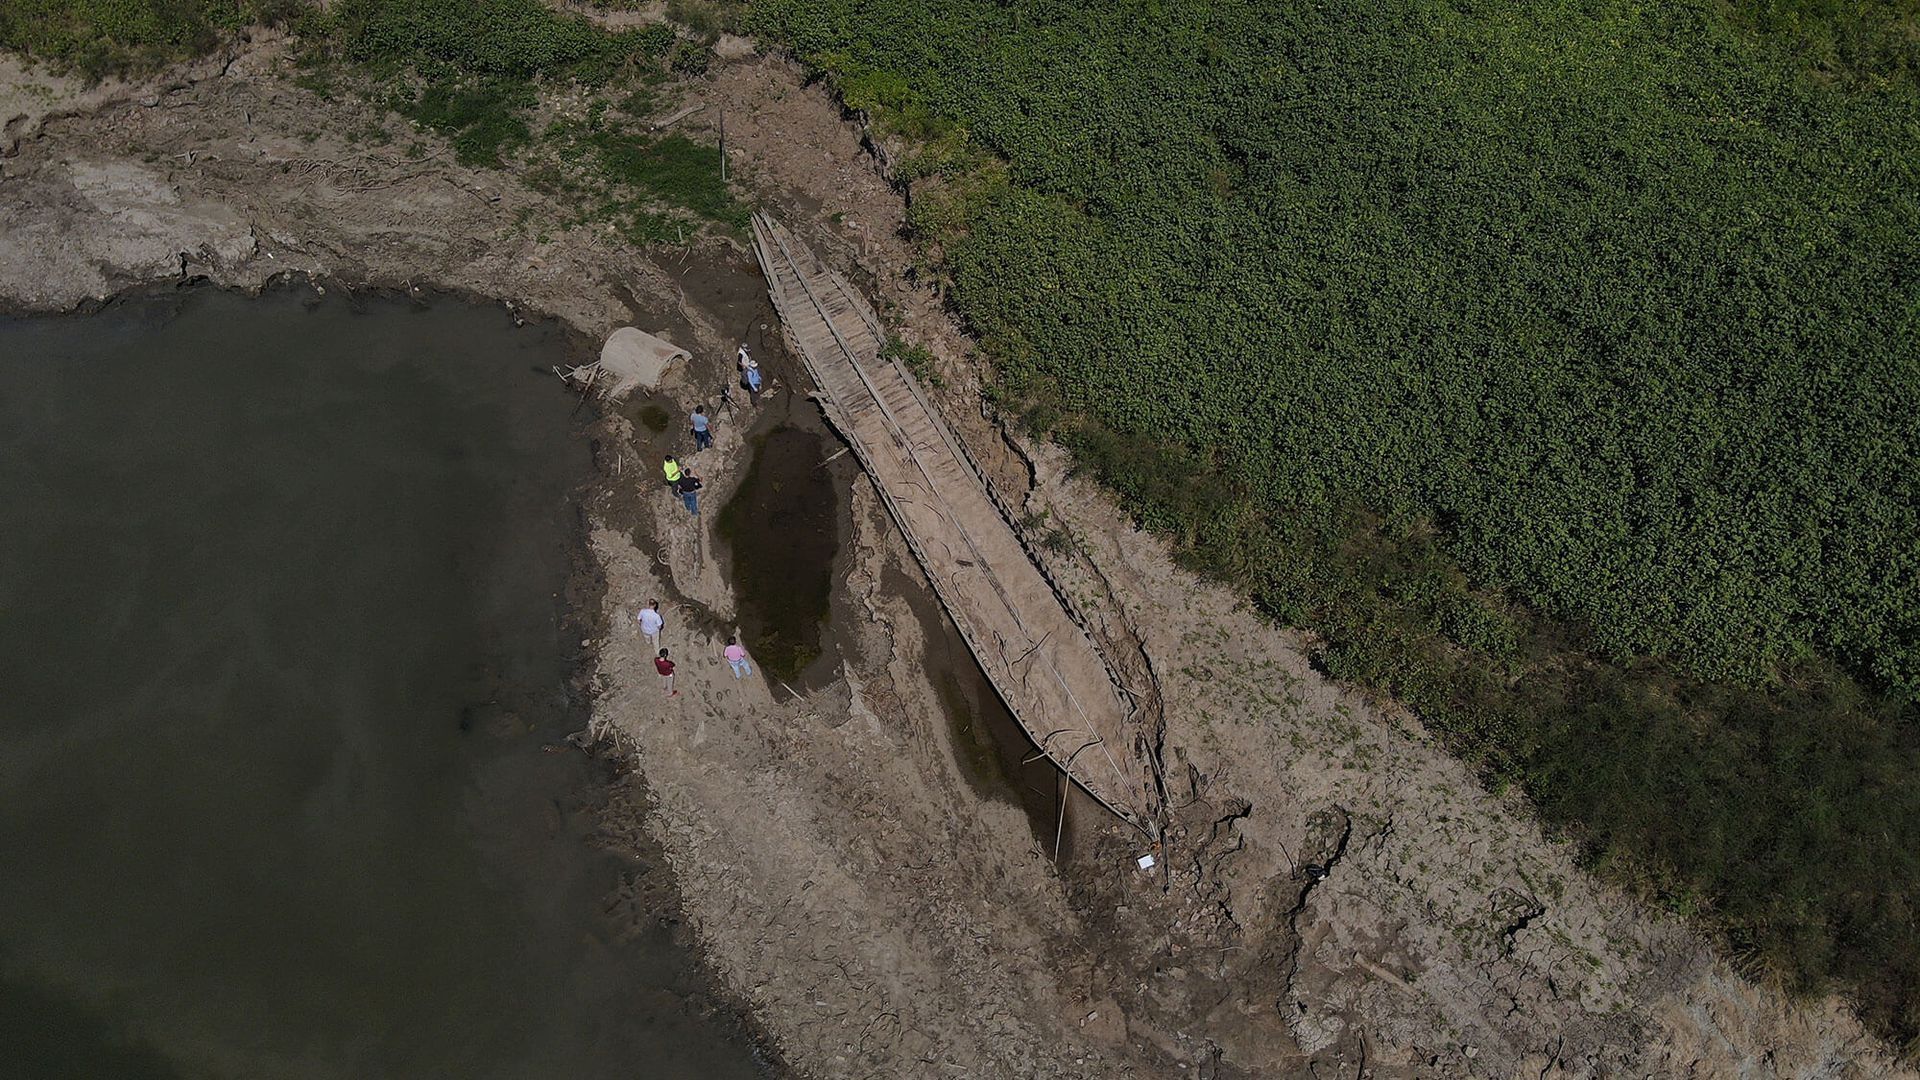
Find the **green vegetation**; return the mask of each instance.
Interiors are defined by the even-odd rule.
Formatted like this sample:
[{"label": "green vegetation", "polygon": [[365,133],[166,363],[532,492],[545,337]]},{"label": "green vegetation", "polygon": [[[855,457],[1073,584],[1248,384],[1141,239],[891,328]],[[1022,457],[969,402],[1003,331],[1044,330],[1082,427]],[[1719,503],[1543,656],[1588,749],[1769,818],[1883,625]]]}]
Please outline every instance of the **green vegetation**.
[{"label": "green vegetation", "polygon": [[307,29],[322,31],[345,57],[387,72],[410,67],[432,78],[485,78],[529,81],[574,79],[600,85],[624,68],[663,53],[673,42],[672,30],[662,25],[610,34],[583,18],[556,13],[537,0],[340,0]]},{"label": "green vegetation", "polygon": [[1732,0],[1732,8],[1740,24],[1788,44],[1821,77],[1852,84],[1887,82],[1920,85],[1920,0]]},{"label": "green vegetation", "polygon": [[1000,402],[1069,444],[1197,566],[1239,584],[1279,619],[1318,630],[1328,671],[1401,695],[1496,784],[1521,783],[1550,823],[1581,840],[1596,864],[1676,909],[1710,917],[1745,954],[1800,988],[1843,984],[1882,1029],[1904,1041],[1920,1037],[1920,708],[1920,263],[1920,101],[1898,48],[1822,48],[1820,41],[1914,41],[1912,4],[1864,7],[1407,0],[1312,4],[910,0],[757,0],[750,18],[836,80],[848,103],[918,146],[904,173],[941,179],[914,192],[914,221],[997,367]]},{"label": "green vegetation", "polygon": [[111,74],[144,74],[170,63],[208,53],[224,38],[251,24],[280,22],[304,8],[303,0],[8,0],[0,5],[0,47],[15,49],[94,79]]},{"label": "green vegetation", "polygon": [[579,207],[573,222],[606,224],[636,243],[680,243],[696,232],[702,220],[743,231],[749,212],[735,199],[721,175],[717,149],[677,135],[651,135],[639,121],[655,104],[652,94],[644,87],[623,96],[617,112],[598,100],[581,115],[558,118],[547,127],[528,177],[534,184]]},{"label": "green vegetation", "polygon": [[[538,0],[342,0],[301,24],[310,65],[343,64],[388,83],[388,105],[425,127],[445,135],[464,164],[500,166],[510,157],[523,157],[530,177],[579,208],[574,223],[605,223],[639,244],[682,240],[697,230],[702,219],[742,229],[747,215],[720,178],[717,151],[677,135],[655,138],[635,123],[654,100],[653,89],[671,65],[684,71],[704,66],[705,45],[680,39],[670,26],[657,24],[609,33],[581,17],[554,12]],[[543,87],[580,86],[597,92],[584,115],[562,114],[549,119],[539,139],[533,133]],[[609,114],[608,96],[619,99],[626,120]]]},{"label": "green vegetation", "polygon": [[504,155],[529,143],[532,137],[523,115],[538,102],[532,86],[527,83],[481,79],[432,82],[419,89],[402,92],[392,103],[398,112],[449,138],[459,161],[464,164],[502,165]]},{"label": "green vegetation", "polygon": [[595,133],[589,140],[603,175],[612,183],[653,192],[710,219],[744,229],[748,222],[748,210],[731,196],[721,179],[716,147],[701,145],[676,134],[646,142],[615,129]]},{"label": "green vegetation", "polygon": [[744,0],[667,0],[665,12],[669,20],[676,24],[687,28],[704,39],[711,40],[722,32],[738,31]]},{"label": "green vegetation", "polygon": [[538,103],[537,85],[575,82],[597,87],[665,53],[674,37],[664,26],[617,34],[605,32],[582,18],[561,15],[532,0],[343,0],[302,21],[308,63],[341,60],[392,84],[388,103],[398,112],[449,138],[461,163],[499,166],[505,157],[533,141],[528,118]]},{"label": "green vegetation", "polygon": [[[696,77],[712,62],[711,37],[734,16],[735,4],[684,0],[676,8],[702,29],[698,38],[683,38],[672,26],[657,23],[615,33],[534,0],[338,0],[323,9],[309,0],[20,0],[0,7],[0,44],[90,75],[144,72],[206,51],[252,22],[287,21],[297,29],[305,71],[296,83],[326,98],[355,87],[448,141],[462,164],[499,167],[524,154],[527,173],[579,208],[572,222],[605,224],[637,243],[681,242],[708,221],[743,230],[747,214],[720,177],[717,151],[678,135],[661,138],[607,115],[607,95],[617,97],[628,120],[640,121],[669,71]],[[541,140],[534,137],[546,90],[583,87],[596,95],[588,115],[552,117]]]},{"label": "green vegetation", "polygon": [[922,345],[907,342],[896,335],[889,335],[881,354],[882,358],[898,361],[918,380],[937,389],[944,385],[936,367],[932,353]]},{"label": "green vegetation", "polygon": [[640,407],[637,414],[639,420],[648,430],[656,434],[664,432],[671,422],[671,416],[665,408],[656,403],[650,402]]}]

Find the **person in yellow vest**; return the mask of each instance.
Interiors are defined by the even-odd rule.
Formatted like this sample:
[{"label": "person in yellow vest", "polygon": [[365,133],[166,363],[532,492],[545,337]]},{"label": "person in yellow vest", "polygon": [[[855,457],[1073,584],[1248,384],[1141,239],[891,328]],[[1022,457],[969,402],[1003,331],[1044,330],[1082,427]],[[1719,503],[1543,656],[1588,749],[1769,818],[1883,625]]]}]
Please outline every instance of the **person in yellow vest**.
[{"label": "person in yellow vest", "polygon": [[664,460],[663,469],[667,484],[671,487],[676,487],[682,475],[682,468],[673,455],[667,455]]}]

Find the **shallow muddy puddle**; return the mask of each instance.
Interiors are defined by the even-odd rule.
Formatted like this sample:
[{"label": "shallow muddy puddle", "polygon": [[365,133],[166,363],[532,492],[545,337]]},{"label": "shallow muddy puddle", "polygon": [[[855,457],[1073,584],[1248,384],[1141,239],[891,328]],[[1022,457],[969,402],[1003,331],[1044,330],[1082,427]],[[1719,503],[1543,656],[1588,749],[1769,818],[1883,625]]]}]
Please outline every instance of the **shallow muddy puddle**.
[{"label": "shallow muddy puddle", "polygon": [[951,746],[962,773],[977,795],[1016,804],[1024,810],[1036,840],[1050,853],[1064,860],[1073,857],[1075,827],[1081,814],[1106,812],[1062,783],[1062,772],[1042,755],[1004,703],[924,578],[911,580],[890,566],[881,580],[884,591],[905,598],[920,623],[926,646],[924,670],[940,701]]},{"label": "shallow muddy puddle", "polygon": [[716,530],[728,553],[743,634],[767,673],[783,683],[795,683],[821,657],[841,541],[839,520],[844,500],[825,465],[824,438],[815,432],[784,424],[753,437],[748,470],[716,521]]},{"label": "shallow muddy puddle", "polygon": [[583,636],[564,610],[580,541],[575,489],[589,479],[588,416],[545,370],[568,359],[562,333],[539,323],[517,330],[504,310],[452,301],[348,300],[286,289],[258,298],[199,290],[131,298],[88,317],[0,321],[0,637],[0,851],[0,1055],[27,1075],[202,1077],[751,1077],[765,1074],[742,1025],[720,1009],[664,910],[639,923],[603,914],[639,865],[593,846],[603,778],[582,754],[550,751],[585,719],[568,690]]}]

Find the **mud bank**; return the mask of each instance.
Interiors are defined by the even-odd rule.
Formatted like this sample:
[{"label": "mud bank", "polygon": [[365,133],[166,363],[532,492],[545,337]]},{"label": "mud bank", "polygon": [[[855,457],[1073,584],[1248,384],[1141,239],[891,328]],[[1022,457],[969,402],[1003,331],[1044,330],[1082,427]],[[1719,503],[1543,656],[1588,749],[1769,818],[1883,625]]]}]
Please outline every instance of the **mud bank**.
[{"label": "mud bank", "polygon": [[[1512,804],[1489,796],[1406,717],[1353,696],[1313,674],[1298,640],[1187,574],[1049,451],[1010,439],[983,414],[973,347],[919,280],[902,234],[905,208],[835,104],[787,63],[741,58],[673,91],[686,104],[723,105],[738,176],[869,292],[891,325],[935,353],[947,416],[1000,486],[1071,540],[1047,556],[1136,690],[1165,702],[1168,779],[1180,811],[1157,877],[1132,870],[1138,836],[1069,807],[1072,855],[1058,863],[1028,808],[982,784],[980,742],[958,741],[938,662],[930,664],[925,584],[866,480],[849,472],[834,481],[844,500],[820,680],[796,699],[759,676],[735,681],[717,653],[745,625],[728,551],[659,484],[659,454],[689,447],[683,416],[697,402],[714,409],[735,345],[749,339],[774,379],[763,411],[720,418],[714,447],[694,457],[717,509],[746,474],[753,438],[809,405],[749,261],[727,240],[653,254],[559,223],[560,211],[507,174],[462,169],[441,148],[416,161],[348,136],[391,117],[301,92],[271,45],[239,56],[219,76],[46,123],[7,160],[0,182],[0,304],[62,309],[135,281],[201,275],[247,287],[289,268],[341,283],[459,287],[560,316],[589,337],[626,322],[661,331],[696,354],[652,396],[612,411],[594,447],[603,479],[585,503],[603,587],[595,622],[597,722],[618,738],[644,829],[670,867],[703,954],[796,1073],[819,1076],[1580,1076],[1599,1075],[1888,1076],[1898,1070],[1835,1002],[1797,1006],[1736,976],[1686,929],[1594,884]],[[652,596],[664,599],[681,694],[664,695],[632,615]]]},{"label": "mud bank", "polygon": [[69,311],[138,284],[199,278],[250,291],[291,273],[351,289],[432,287],[503,299],[511,307],[554,315],[596,340],[617,325],[640,321],[684,334],[717,332],[660,267],[601,229],[563,227],[559,208],[504,175],[459,166],[448,149],[390,114],[352,99],[327,100],[295,86],[283,43],[268,38],[227,55],[112,94],[59,85],[38,87],[12,129],[18,141],[0,161],[0,306],[17,313]]}]

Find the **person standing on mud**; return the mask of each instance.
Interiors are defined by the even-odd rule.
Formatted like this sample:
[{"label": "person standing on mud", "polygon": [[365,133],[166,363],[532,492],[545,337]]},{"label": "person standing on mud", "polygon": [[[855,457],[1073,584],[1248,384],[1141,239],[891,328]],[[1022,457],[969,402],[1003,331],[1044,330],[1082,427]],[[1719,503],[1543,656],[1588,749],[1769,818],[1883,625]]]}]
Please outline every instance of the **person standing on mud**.
[{"label": "person standing on mud", "polygon": [[682,467],[674,455],[666,455],[664,459],[663,468],[667,484],[671,487],[677,484],[682,475]]},{"label": "person standing on mud", "polygon": [[644,636],[652,648],[659,649],[660,637],[663,627],[663,618],[659,612],[657,597],[649,600],[644,608],[639,611],[636,617]]},{"label": "person standing on mud", "polygon": [[749,393],[751,405],[758,407],[759,397],[763,383],[758,364],[750,355],[746,343],[741,344],[737,358],[737,363],[741,376],[741,384]]},{"label": "person standing on mud", "polygon": [[656,669],[663,681],[662,685],[668,696],[677,696],[678,691],[674,689],[674,675],[675,665],[669,658],[669,651],[663,648],[659,650],[654,662]]},{"label": "person standing on mud", "polygon": [[704,486],[701,480],[689,470],[683,469],[680,477],[675,486],[690,514],[697,516],[699,512],[698,507],[698,493]]},{"label": "person standing on mud", "polygon": [[710,430],[710,421],[704,410],[704,406],[696,406],[691,416],[691,429],[697,451],[711,448],[713,440]]},{"label": "person standing on mud", "polygon": [[738,644],[735,638],[729,636],[723,654],[732,671],[733,675],[736,680],[752,673],[745,649]]}]

